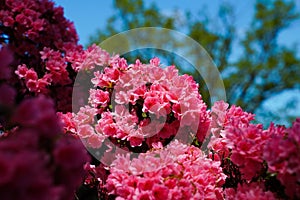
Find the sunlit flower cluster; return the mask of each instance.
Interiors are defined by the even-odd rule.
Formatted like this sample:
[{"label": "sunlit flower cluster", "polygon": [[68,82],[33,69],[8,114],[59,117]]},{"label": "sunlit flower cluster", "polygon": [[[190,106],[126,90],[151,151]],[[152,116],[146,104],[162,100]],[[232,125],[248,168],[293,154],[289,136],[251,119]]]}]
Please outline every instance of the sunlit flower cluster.
[{"label": "sunlit flower cluster", "polygon": [[222,101],[215,102],[209,111],[200,94],[199,87],[190,75],[180,75],[175,66],[163,67],[158,58],[153,58],[147,65],[137,60],[129,65],[126,60],[118,55],[112,55],[94,44],[85,50],[77,44],[78,38],[73,24],[63,17],[63,9],[49,0],[5,0],[0,2],[0,173],[0,199],[8,200],[15,199],[80,199],[86,190],[92,190],[94,197],[84,196],[83,199],[142,199],[146,200],[165,199],[233,199],[300,199],[300,118],[296,120],[291,128],[272,124],[267,128],[254,123],[254,114],[245,112],[238,106],[228,104]]},{"label": "sunlit flower cluster", "polygon": [[76,126],[66,131],[76,132],[90,146],[94,148],[100,147],[106,137],[113,141],[119,143],[128,148],[140,147],[144,148],[144,152],[159,143],[165,145],[177,134],[183,139],[197,139],[200,144],[203,141],[206,135],[210,122],[209,113],[206,106],[198,92],[198,86],[191,76],[185,75],[180,76],[177,69],[173,66],[162,69],[158,58],[151,59],[150,64],[142,64],[138,59],[135,63],[128,66],[126,60],[117,56],[109,57],[109,54],[96,46],[91,46],[85,53],[85,61],[81,64],[80,68],[86,71],[93,70],[94,76],[91,80],[94,86],[89,90],[88,105],[81,107],[78,113],[65,115],[61,118],[71,117]]},{"label": "sunlit flower cluster", "polygon": [[[167,182],[161,182],[161,178],[146,181],[151,185],[151,189],[138,188],[138,183],[146,178],[143,170],[150,167],[152,171],[158,170],[157,174],[163,176],[164,168],[171,170],[171,174],[180,175],[178,161],[182,155],[173,156],[175,160],[171,160],[167,157],[155,154],[161,160],[157,161],[155,156],[148,156],[157,151],[164,152],[163,148],[172,140],[176,139],[194,144],[195,138],[200,146],[210,130],[211,136],[208,148],[210,152],[208,156],[201,152],[202,158],[209,159],[222,169],[222,187],[229,189],[225,191],[218,190],[213,198],[225,198],[226,196],[239,199],[256,194],[266,199],[272,199],[277,195],[275,190],[268,191],[272,182],[278,180],[283,181],[280,175],[271,181],[267,178],[274,173],[268,165],[266,157],[266,146],[277,137],[282,137],[286,135],[286,129],[282,126],[276,126],[272,123],[267,130],[260,124],[253,124],[254,114],[246,112],[234,105],[230,107],[227,103],[221,101],[215,103],[209,112],[198,92],[198,86],[188,74],[180,76],[174,66],[161,68],[159,58],[151,59],[149,64],[143,64],[138,60],[133,64],[128,65],[125,59],[116,55],[111,57],[108,53],[93,44],[82,54],[85,59],[76,61],[79,69],[83,69],[84,73],[93,74],[89,77],[91,82],[86,105],[80,107],[78,113],[59,114],[65,125],[65,132],[78,135],[89,148],[99,149],[103,152],[102,161],[108,166],[102,165],[98,167],[90,164],[87,168],[93,175],[86,179],[86,184],[95,185],[95,179],[98,184],[97,189],[106,195],[115,196],[121,199],[157,198],[153,190],[157,191],[160,196],[176,199],[169,187]],[[131,152],[144,153],[131,161],[123,152],[115,148],[114,145]],[[199,170],[204,177],[204,173],[192,164],[186,164],[184,166],[191,166],[192,170]],[[170,146],[177,145],[178,149],[184,148],[178,140]],[[188,198],[193,198],[182,193],[177,197]],[[182,191],[185,186],[181,184],[177,191]],[[116,160],[114,156],[120,153]],[[199,192],[200,196],[205,194]],[[152,169],[150,165],[155,165]]]},{"label": "sunlit flower cluster", "polygon": [[218,161],[213,161],[205,156],[201,150],[193,146],[184,145],[176,140],[169,144],[165,149],[157,149],[140,155],[136,158],[130,159],[129,155],[124,156],[120,156],[112,163],[109,176],[107,180],[106,187],[109,193],[119,196],[119,199],[205,199],[222,199],[222,186],[226,177],[223,173]]}]

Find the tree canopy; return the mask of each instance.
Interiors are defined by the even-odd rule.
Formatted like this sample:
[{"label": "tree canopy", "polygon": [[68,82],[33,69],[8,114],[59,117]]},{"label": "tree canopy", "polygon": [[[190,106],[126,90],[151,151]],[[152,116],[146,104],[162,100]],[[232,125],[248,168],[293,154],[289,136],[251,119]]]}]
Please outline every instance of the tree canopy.
[{"label": "tree canopy", "polygon": [[[290,25],[299,19],[299,14],[294,1],[275,0],[271,1],[256,1],[254,9],[254,13],[249,27],[242,38],[238,37],[235,21],[237,16],[233,6],[226,3],[220,4],[219,9],[215,17],[206,14],[204,9],[198,16],[192,15],[189,11],[183,12],[174,9],[172,13],[166,14],[160,11],[158,6],[154,3],[148,4],[140,0],[127,0],[123,1],[114,1],[113,5],[116,10],[108,20],[106,26],[98,30],[97,33],[90,38],[90,43],[100,43],[111,36],[123,31],[141,27],[162,27],[177,30],[186,34],[192,38],[204,47],[213,60],[221,74],[225,85],[228,103],[238,105],[250,112],[256,112],[259,107],[261,111],[263,102],[283,91],[294,89],[300,89],[299,79],[300,75],[299,67],[300,63],[295,46],[286,46],[278,42],[278,37],[283,31],[288,29]],[[180,58],[173,54],[159,50],[147,49],[142,49],[124,55],[130,62],[137,58],[143,61],[148,60],[155,55],[160,55],[170,64],[174,64],[179,68],[182,73],[190,73],[199,82],[201,93],[205,102],[210,105],[210,97],[204,81],[200,74]],[[234,43],[238,43],[239,55],[232,59],[233,55],[233,47]],[[295,117],[286,112],[285,117],[286,121],[290,122]],[[277,120],[268,113],[267,117],[271,120]],[[197,55],[197,52],[190,51],[191,55]],[[266,112],[261,112],[266,117]]]}]

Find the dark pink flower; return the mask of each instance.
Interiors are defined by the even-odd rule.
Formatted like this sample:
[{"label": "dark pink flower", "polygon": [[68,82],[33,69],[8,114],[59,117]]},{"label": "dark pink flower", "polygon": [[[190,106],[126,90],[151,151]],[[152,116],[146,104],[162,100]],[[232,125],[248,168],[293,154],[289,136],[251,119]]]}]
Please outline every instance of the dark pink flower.
[{"label": "dark pink flower", "polygon": [[14,121],[25,127],[35,127],[43,133],[47,137],[52,137],[59,133],[61,130],[61,125],[58,120],[57,116],[55,114],[54,109],[54,105],[52,100],[41,96],[40,97],[31,99],[27,99],[23,101],[22,102],[18,107],[15,114],[14,118]]},{"label": "dark pink flower", "polygon": [[262,185],[256,183],[253,183],[249,184],[239,184],[237,188],[237,189],[230,188],[226,189],[225,190],[224,195],[225,193],[225,199],[232,200],[245,200],[243,199],[256,200],[258,199],[263,200],[274,200],[276,199],[274,194],[272,192],[266,191],[264,189]]},{"label": "dark pink flower", "polygon": [[161,200],[168,199],[168,194],[169,190],[166,186],[155,184],[152,189],[152,193],[154,198],[158,200]]},{"label": "dark pink flower", "polygon": [[269,131],[272,131],[273,135],[272,139],[265,146],[263,157],[267,162],[269,169],[270,173],[277,173],[277,178],[285,188],[285,192],[290,199],[295,199],[300,198],[300,185],[298,184],[300,181],[300,156],[299,158],[300,150],[300,117],[294,122],[292,127],[288,129],[284,129],[281,127],[276,127],[272,126]]},{"label": "dark pink flower", "polygon": [[13,106],[15,102],[15,98],[17,94],[17,93],[13,87],[9,85],[4,83],[5,84],[0,84],[0,95],[1,93],[0,100],[0,105],[3,104],[1,105],[6,105],[6,106],[8,105]]},{"label": "dark pink flower", "polygon": [[0,61],[1,59],[0,68],[0,79],[9,79],[11,76],[11,70],[9,66],[9,64],[13,61],[13,57],[12,50],[11,52],[8,48],[2,47],[0,50]]},{"label": "dark pink flower", "polygon": [[[75,80],[76,73],[73,69],[73,62],[75,67],[78,58],[66,59],[70,54],[66,50],[74,52],[72,55],[80,55],[83,47],[77,44],[78,38],[73,24],[63,17],[63,8],[56,8],[53,2],[48,0],[38,1],[28,0],[25,2],[13,0],[13,1],[8,0],[1,4],[0,11],[0,23],[4,25],[0,29],[1,34],[5,36],[4,46],[9,43],[11,55],[1,59],[1,52],[0,56],[3,66],[9,60],[16,59],[11,63],[10,68],[0,66],[0,79],[5,78],[7,83],[13,87],[19,92],[18,97],[20,100],[29,95],[35,96],[38,94],[42,94],[52,98],[57,102],[57,108],[62,109],[59,111],[71,111],[70,106],[61,106],[61,100],[59,99],[63,92],[56,89],[61,87],[65,88]],[[18,80],[15,75],[11,76],[11,70],[17,74]],[[66,99],[67,104],[71,104],[71,99]],[[51,79],[44,79],[45,76],[51,77]]]}]

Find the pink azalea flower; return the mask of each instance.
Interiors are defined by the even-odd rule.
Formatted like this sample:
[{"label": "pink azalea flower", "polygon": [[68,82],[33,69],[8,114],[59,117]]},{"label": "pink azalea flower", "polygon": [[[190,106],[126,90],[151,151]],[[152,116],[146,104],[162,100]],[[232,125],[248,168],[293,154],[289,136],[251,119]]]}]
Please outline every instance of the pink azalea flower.
[{"label": "pink azalea flower", "polygon": [[284,129],[283,127],[277,127],[271,126],[269,132],[273,131],[273,136],[271,140],[267,144],[265,147],[263,157],[266,160],[269,167],[269,171],[273,173],[278,173],[277,178],[285,188],[285,192],[290,199],[295,199],[300,198],[300,187],[298,183],[300,182],[300,160],[299,156],[300,152],[300,131],[300,117],[294,122],[292,127],[288,129]]},{"label": "pink azalea flower", "polygon": [[[73,116],[77,124],[92,123],[94,118],[99,118],[96,126],[99,133],[112,139],[122,141],[123,147],[133,148],[141,146],[147,150],[152,148],[152,143],[156,143],[160,140],[163,145],[178,132],[179,126],[183,126],[181,130],[186,130],[186,134],[181,131],[184,136],[188,138],[192,135],[202,143],[208,130],[210,122],[209,112],[206,110],[206,106],[198,92],[198,86],[191,76],[184,75],[180,76],[174,66],[170,66],[165,69],[159,67],[160,62],[158,58],[151,59],[150,64],[143,64],[139,61],[128,66],[125,59],[117,56],[108,58],[108,54],[97,46],[93,46],[85,51],[85,58],[81,64],[85,66],[91,66],[83,69],[88,70],[93,69],[94,76],[91,81],[95,87],[90,89],[89,100],[89,105],[95,109],[93,114],[87,118],[86,114],[82,110]],[[94,67],[101,64],[100,68]]]},{"label": "pink azalea flower", "polygon": [[241,185],[239,184],[236,190],[232,188],[226,189],[225,190],[225,198],[229,200],[241,200],[245,199],[254,200],[258,199],[265,200],[274,200],[276,199],[274,194],[273,193],[268,191],[264,191],[264,189],[261,185],[254,183],[250,184],[243,184]]},{"label": "pink azalea flower", "polygon": [[93,107],[97,108],[98,106],[105,107],[107,106],[110,100],[109,93],[107,91],[97,90],[91,89],[90,91],[90,95],[89,99],[90,103]]},{"label": "pink azalea flower", "polygon": [[182,144],[176,140],[164,149],[158,149],[153,151],[149,151],[144,154],[139,154],[138,158],[130,159],[129,154],[126,156],[120,156],[111,164],[110,169],[111,174],[109,175],[105,186],[110,194],[113,194],[123,198],[134,198],[140,197],[154,199],[196,199],[200,198],[211,199],[222,199],[222,186],[225,180],[225,175],[223,174],[218,162],[206,158],[200,149]]}]

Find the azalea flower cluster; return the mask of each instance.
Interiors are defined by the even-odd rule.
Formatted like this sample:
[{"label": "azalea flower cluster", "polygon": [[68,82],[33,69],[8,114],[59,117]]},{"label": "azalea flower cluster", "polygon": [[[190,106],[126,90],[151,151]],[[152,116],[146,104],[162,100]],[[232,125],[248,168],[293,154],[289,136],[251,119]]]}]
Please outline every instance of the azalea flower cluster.
[{"label": "azalea flower cluster", "polygon": [[[282,126],[274,126],[272,123],[269,128],[264,130],[262,125],[256,125],[249,123],[254,117],[252,114],[244,112],[240,107],[233,106],[228,109],[229,105],[221,101],[215,103],[212,109],[212,121],[211,126],[212,138],[210,142],[209,147],[212,153],[206,156],[201,150],[193,146],[185,145],[178,141],[171,142],[167,147],[157,147],[144,154],[140,154],[137,158],[130,158],[129,155],[119,155],[115,161],[110,165],[109,171],[110,175],[101,180],[106,183],[101,189],[105,188],[107,193],[120,197],[117,199],[161,199],[156,195],[155,190],[161,196],[165,195],[163,199],[180,199],[184,198],[191,199],[236,199],[297,199],[299,192],[299,153],[299,119],[294,123],[292,128],[288,129]],[[214,190],[214,196],[210,193],[203,193],[199,196],[181,196],[183,193],[177,196],[173,196],[173,187],[169,188],[169,183],[163,181],[175,178],[177,182],[179,177],[186,177],[192,170],[196,170],[205,183],[212,183],[212,185],[217,186],[222,183],[222,190]],[[204,159],[210,162],[209,166],[218,166],[223,170],[218,172],[222,181],[218,184],[210,182],[210,179],[204,180],[206,178],[205,165],[203,160],[199,163],[192,162],[181,165],[183,162],[177,162],[192,152],[199,159]],[[187,179],[190,180],[189,186],[194,186],[193,177],[196,181],[199,176],[195,174]],[[184,185],[177,183],[176,191],[186,191]],[[185,170],[179,173],[173,171],[174,165]],[[164,187],[157,190],[152,187],[157,184],[162,184]],[[163,174],[165,171],[170,172],[171,176],[166,178]],[[216,177],[216,174],[210,174],[208,177]],[[146,183],[150,188],[143,189]],[[198,185],[197,189],[201,190],[202,186]],[[152,177],[160,176],[157,180]],[[190,191],[189,194],[197,194]],[[177,154],[172,152],[182,152]]]},{"label": "azalea flower cluster", "polygon": [[[250,123],[254,118],[253,114],[244,112],[241,108],[234,106],[228,108],[228,104],[221,101],[214,104],[212,108],[212,125],[211,127],[212,137],[209,144],[212,154],[210,156],[217,160],[221,160],[224,173],[228,176],[226,182],[225,187],[236,187],[238,188],[249,187],[243,183],[257,183],[255,187],[261,187],[265,189],[267,187],[272,191],[276,193],[278,197],[295,199],[299,198],[299,147],[300,143],[299,138],[299,119],[296,120],[291,128],[287,129],[283,126],[276,126],[272,123],[269,128],[264,130],[262,124],[254,124]],[[274,184],[281,185],[274,189]]]},{"label": "azalea flower cluster", "polygon": [[[234,105],[230,106],[222,101],[216,102],[209,111],[198,91],[198,85],[191,76],[179,74],[175,66],[163,68],[158,58],[153,58],[147,65],[138,61],[128,65],[126,60],[117,55],[111,55],[94,44],[85,50],[77,44],[78,38],[73,24],[64,18],[62,9],[49,0],[5,0],[0,2],[0,178],[0,199],[74,199],[75,191],[83,183],[82,188],[93,190],[95,195],[90,198],[107,199],[281,199],[300,199],[300,119],[296,120],[290,129],[272,124],[266,129],[262,124],[253,124],[254,115],[246,112]],[[82,190],[77,190],[77,199],[86,198]],[[79,138],[84,144],[92,155],[88,155]]]},{"label": "azalea flower cluster", "polygon": [[242,179],[249,181],[258,175],[261,171],[263,167],[263,149],[266,143],[270,138],[272,134],[272,131],[264,130],[261,124],[251,124],[250,121],[254,119],[254,115],[243,111],[240,107],[233,106],[228,109],[228,104],[222,101],[216,103],[212,108],[213,121],[212,126],[212,138],[209,145],[218,160],[228,158],[238,167]]},{"label": "azalea flower cluster", "polygon": [[264,188],[264,186],[260,184],[256,183],[252,183],[246,184],[248,183],[244,184],[239,184],[236,190],[232,188],[229,188],[225,189],[224,194],[227,200],[241,200],[245,199],[250,200],[255,200],[259,199],[268,200],[272,200],[276,199],[274,194],[273,193],[269,191],[265,192],[263,188]]},{"label": "azalea flower cluster", "polygon": [[300,153],[300,117],[293,123],[293,126],[285,131],[285,134],[279,134],[275,135],[269,143],[265,147],[263,156],[267,163],[269,168],[270,172],[277,174],[278,179],[285,188],[285,193],[292,199],[300,199],[300,161],[299,157]]},{"label": "azalea flower cluster", "polygon": [[[83,166],[90,159],[84,147],[79,139],[72,136],[63,134],[62,125],[56,114],[54,106],[53,100],[42,96],[23,99],[20,103],[16,103],[17,92],[15,88],[7,84],[1,84],[0,88],[1,92],[0,105],[0,173],[1,178],[0,183],[0,193],[1,199],[62,199],[74,199],[74,194],[76,190],[83,181],[85,172]],[[7,65],[13,60],[10,52],[5,48],[0,51],[0,56],[3,71],[9,67]]]},{"label": "azalea flower cluster", "polygon": [[54,99],[58,110],[65,111],[71,111],[71,103],[72,83],[74,82],[75,72],[71,65],[72,59],[82,52],[82,47],[77,45],[78,37],[75,29],[73,23],[64,18],[62,7],[56,7],[52,1],[46,0],[39,1],[33,0],[20,1],[18,0],[6,0],[0,2],[0,38],[1,46],[6,46],[13,54],[14,60],[5,74],[15,74],[8,79],[7,83],[18,89],[18,100],[22,99],[26,96],[34,96],[41,94],[48,96]]},{"label": "azalea flower cluster", "polygon": [[8,110],[11,114],[10,119],[6,118],[5,124],[1,122],[0,149],[0,193],[1,199],[70,199],[74,199],[74,193],[77,188],[82,182],[82,178],[85,173],[83,165],[90,160],[80,140],[79,140],[70,135],[63,135],[61,125],[54,109],[53,100],[40,96],[41,97],[23,100],[14,110]]},{"label": "azalea flower cluster", "polygon": [[89,147],[100,148],[106,138],[123,147],[132,150],[137,147],[144,152],[159,144],[167,144],[176,134],[180,135],[180,139],[196,139],[200,143],[204,140],[210,124],[209,113],[205,104],[202,100],[198,90],[198,86],[191,76],[185,75],[180,76],[177,69],[173,66],[162,69],[158,58],[151,59],[150,64],[142,64],[138,59],[135,64],[127,65],[126,60],[118,56],[110,57],[108,53],[93,45],[86,52],[86,59],[80,68],[86,71],[93,70],[94,76],[91,80],[93,87],[89,89],[88,105],[81,107],[78,113],[62,115],[62,118],[65,122],[67,132],[73,132],[83,139]]},{"label": "azalea flower cluster", "polygon": [[[53,2],[46,0],[39,1],[31,0],[22,1],[14,0],[0,1],[0,95],[0,193],[1,199],[74,199],[74,193],[83,181],[85,172],[83,166],[90,158],[80,140],[72,136],[63,134],[62,124],[56,114],[57,110],[71,110],[70,101],[64,95],[68,96],[68,88],[72,89],[74,70],[67,69],[69,65],[62,59],[66,56],[66,52],[76,52],[82,48],[77,45],[77,35],[71,22],[64,18],[62,8],[55,7]],[[63,75],[68,73],[69,79]]]},{"label": "azalea flower cluster", "polygon": [[145,154],[141,154],[136,158],[130,159],[129,154],[123,156],[119,156],[112,164],[110,170],[111,174],[107,178],[106,187],[109,193],[118,196],[118,199],[223,199],[222,192],[222,185],[224,184],[226,176],[223,173],[219,161],[214,161],[210,159],[206,158],[205,154],[198,148],[193,146],[185,145],[174,139],[166,148],[156,149]]},{"label": "azalea flower cluster", "polygon": [[[299,161],[298,157],[279,165],[274,164],[278,158],[273,154],[274,142],[279,142],[279,137],[282,142],[293,141],[296,145],[289,147],[295,156],[300,142],[294,138],[286,140],[286,136],[294,137],[298,134],[297,123],[290,129],[272,124],[266,129],[260,124],[253,124],[254,114],[246,112],[234,105],[230,107],[223,101],[216,102],[209,112],[198,91],[198,85],[187,75],[180,76],[174,66],[162,68],[158,58],[151,59],[149,64],[143,64],[138,60],[133,64],[128,65],[125,59],[118,56],[110,56],[107,52],[94,45],[87,49],[83,55],[84,60],[79,60],[75,62],[89,77],[85,76],[84,81],[90,80],[90,86],[86,104],[81,106],[77,113],[58,113],[65,125],[65,132],[74,134],[79,136],[88,148],[98,149],[101,155],[96,158],[102,161],[102,165],[86,165],[86,169],[89,174],[84,183],[98,189],[101,198],[138,199],[159,199],[156,195],[163,196],[167,199],[194,198],[199,198],[199,194],[208,199],[224,198],[229,199],[257,198],[264,199],[287,198],[294,198],[293,194],[298,193],[297,180],[298,167],[293,168],[293,164]],[[185,148],[196,149],[200,158],[210,162],[209,166],[217,166],[223,170],[218,172],[223,181],[217,183],[206,180],[208,188],[219,187],[212,194],[206,188],[204,193],[198,193],[186,188],[178,182],[171,187],[164,181],[174,178],[179,181],[178,177],[189,177],[190,183],[188,187],[197,185],[189,174],[192,170],[196,170],[204,177],[209,177],[199,169],[206,169],[205,161],[201,161],[203,165],[190,163],[182,166],[178,161],[190,151]],[[209,139],[207,156],[198,148],[205,140]],[[185,149],[183,153],[174,155],[170,153],[175,146],[179,149]],[[163,175],[167,169],[171,170],[172,177]],[[167,151],[173,156],[173,161],[165,155]],[[137,156],[125,152],[144,153]],[[186,198],[184,191],[193,195]],[[148,183],[147,190],[142,185]],[[177,193],[173,193],[176,184]],[[210,178],[218,176],[210,174]],[[202,190],[200,184],[197,189]],[[282,156],[290,155],[281,153]]]}]

